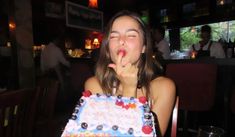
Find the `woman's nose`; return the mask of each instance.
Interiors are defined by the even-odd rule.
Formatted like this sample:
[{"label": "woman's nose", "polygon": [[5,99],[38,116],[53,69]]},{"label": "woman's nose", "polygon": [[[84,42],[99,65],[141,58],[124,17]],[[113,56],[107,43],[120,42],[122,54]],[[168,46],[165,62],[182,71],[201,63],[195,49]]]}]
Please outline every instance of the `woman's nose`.
[{"label": "woman's nose", "polygon": [[120,45],[124,45],[126,43],[126,39],[125,36],[121,36],[119,40],[120,44]]}]

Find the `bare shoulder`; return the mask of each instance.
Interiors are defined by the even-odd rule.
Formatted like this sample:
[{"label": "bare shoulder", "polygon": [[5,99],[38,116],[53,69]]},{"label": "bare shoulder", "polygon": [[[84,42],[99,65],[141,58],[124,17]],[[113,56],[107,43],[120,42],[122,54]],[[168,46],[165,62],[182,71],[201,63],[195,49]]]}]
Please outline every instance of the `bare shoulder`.
[{"label": "bare shoulder", "polygon": [[158,77],[154,79],[151,81],[151,85],[154,84],[152,85],[157,85],[160,86],[158,85],[167,86],[175,86],[174,82],[172,82],[174,81],[169,78],[163,76],[159,76],[161,77]]},{"label": "bare shoulder", "polygon": [[152,79],[151,86],[151,94],[154,96],[152,97],[156,99],[156,97],[163,96],[167,96],[171,97],[170,96],[174,97],[176,93],[174,92],[176,92],[175,85],[174,81],[169,78],[163,76],[159,76],[161,77],[158,77],[153,80]]},{"label": "bare shoulder", "polygon": [[93,94],[96,93],[103,93],[102,90],[102,89],[97,78],[94,76],[89,78],[88,78],[85,83],[85,88],[83,89],[88,90],[90,90]]}]

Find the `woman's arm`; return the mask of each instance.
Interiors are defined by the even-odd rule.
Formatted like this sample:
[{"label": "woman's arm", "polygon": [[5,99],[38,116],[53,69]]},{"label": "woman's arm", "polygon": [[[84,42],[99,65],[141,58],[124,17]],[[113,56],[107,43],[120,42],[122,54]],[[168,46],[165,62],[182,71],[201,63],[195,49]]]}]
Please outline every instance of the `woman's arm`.
[{"label": "woman's arm", "polygon": [[174,105],[176,93],[175,85],[173,81],[171,79],[164,77],[158,77],[151,82],[150,95],[150,96],[152,100],[152,111],[157,115],[159,126],[160,132],[161,130],[161,134],[163,137],[167,129],[168,125],[172,112]]}]

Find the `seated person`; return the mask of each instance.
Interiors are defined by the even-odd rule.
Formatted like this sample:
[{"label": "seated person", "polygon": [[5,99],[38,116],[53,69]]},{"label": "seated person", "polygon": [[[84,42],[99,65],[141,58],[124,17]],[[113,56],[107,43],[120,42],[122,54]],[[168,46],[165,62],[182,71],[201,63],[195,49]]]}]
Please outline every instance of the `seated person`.
[{"label": "seated person", "polygon": [[[175,100],[175,87],[174,83],[171,79],[161,76],[154,76],[152,45],[150,34],[145,24],[137,14],[127,11],[121,11],[114,16],[107,25],[107,31],[105,32],[98,60],[96,66],[95,76],[88,79],[85,83],[85,90],[82,97],[78,102],[70,120],[67,124],[62,136],[96,136],[100,137],[109,136],[149,136],[154,137],[156,133],[160,136],[164,136],[168,126]],[[154,123],[157,123],[156,132],[155,131]],[[156,119],[154,119],[154,114],[156,115]]]},{"label": "seated person", "polygon": [[152,44],[149,32],[144,23],[139,16],[134,13],[126,11],[122,11],[114,16],[110,21],[104,36],[100,50],[99,58],[96,65],[96,71],[95,76],[88,79],[85,84],[85,90],[88,90],[92,92],[92,94],[106,94],[119,95],[130,98],[131,97],[138,98],[143,96],[147,98],[150,103],[151,101],[151,111],[157,115],[157,122],[159,126],[158,134],[164,135],[168,126],[174,104],[175,98],[175,87],[174,82],[170,79],[162,76],[154,77],[154,73],[152,53]]}]

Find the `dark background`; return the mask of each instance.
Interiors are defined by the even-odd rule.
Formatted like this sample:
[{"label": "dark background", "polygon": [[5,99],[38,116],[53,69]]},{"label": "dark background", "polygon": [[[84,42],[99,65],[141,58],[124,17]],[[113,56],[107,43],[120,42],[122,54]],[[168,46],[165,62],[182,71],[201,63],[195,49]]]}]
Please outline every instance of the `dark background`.
[{"label": "dark background", "polygon": [[[173,29],[172,34],[175,41],[178,37],[177,30],[181,27],[204,24],[223,21],[235,19],[235,0],[231,0],[232,3],[221,6],[217,6],[217,0],[98,0],[98,10],[103,12],[103,22],[105,27],[108,20],[118,11],[122,9],[126,9],[137,12],[141,14],[146,11],[148,14],[150,27],[153,27],[159,24],[163,25],[170,29]],[[37,45],[45,44],[58,34],[63,34],[75,41],[77,47],[84,46],[84,40],[94,31],[69,27],[66,26],[64,11],[65,0],[31,0],[32,8],[32,14],[33,32],[34,44]],[[14,7],[7,7],[8,3],[14,0],[1,0],[0,3],[0,46],[5,45],[5,41],[9,39],[8,28],[8,14],[9,10],[14,10]],[[62,16],[58,18],[46,16],[46,3],[50,3],[50,2],[54,3],[62,7],[61,11]],[[182,9],[185,4],[189,4],[195,2],[196,6],[196,10],[189,13],[184,13]],[[84,6],[88,7],[88,0],[68,0],[71,2]],[[168,22],[161,22],[163,18],[159,12],[164,9],[166,9],[166,13],[165,13],[169,20]],[[207,10],[207,15],[200,15],[203,9]],[[199,17],[194,15],[199,14]]]}]

